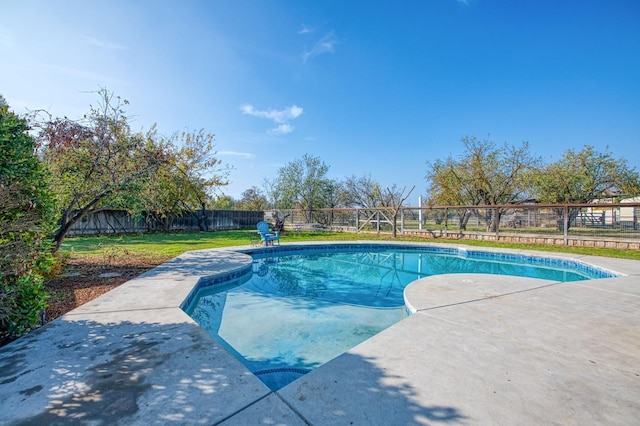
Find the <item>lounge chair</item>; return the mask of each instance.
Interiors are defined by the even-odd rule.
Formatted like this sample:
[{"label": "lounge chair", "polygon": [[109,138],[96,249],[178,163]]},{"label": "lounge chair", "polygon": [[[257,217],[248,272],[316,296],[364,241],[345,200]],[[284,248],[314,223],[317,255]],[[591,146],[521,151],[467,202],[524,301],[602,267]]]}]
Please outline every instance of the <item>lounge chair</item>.
[{"label": "lounge chair", "polygon": [[261,221],[257,223],[257,228],[259,233],[261,237],[261,242],[264,242],[264,246],[269,246],[271,241],[271,246],[273,246],[275,240],[280,246],[279,235],[279,231],[273,232],[270,231],[270,226],[267,222]]}]

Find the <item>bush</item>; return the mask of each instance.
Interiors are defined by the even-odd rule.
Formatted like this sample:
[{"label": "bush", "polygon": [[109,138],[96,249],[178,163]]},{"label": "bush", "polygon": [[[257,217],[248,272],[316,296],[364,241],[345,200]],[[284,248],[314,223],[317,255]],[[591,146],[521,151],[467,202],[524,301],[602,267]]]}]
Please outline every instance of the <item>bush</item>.
[{"label": "bush", "polygon": [[38,325],[41,313],[46,306],[47,295],[43,283],[42,274],[48,270],[52,262],[50,239],[53,224],[55,201],[49,189],[49,175],[36,154],[36,145],[34,139],[28,134],[29,128],[26,121],[10,111],[5,103],[0,102],[0,340],[9,337],[16,337]]}]

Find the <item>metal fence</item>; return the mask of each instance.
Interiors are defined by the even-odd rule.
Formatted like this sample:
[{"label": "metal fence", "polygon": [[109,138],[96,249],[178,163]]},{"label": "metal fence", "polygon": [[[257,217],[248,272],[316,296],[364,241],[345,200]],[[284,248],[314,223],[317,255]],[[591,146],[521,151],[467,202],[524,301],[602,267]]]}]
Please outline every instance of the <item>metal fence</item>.
[{"label": "metal fence", "polygon": [[171,218],[159,218],[149,215],[131,216],[128,212],[121,210],[102,210],[84,217],[70,228],[69,235],[78,235],[161,231],[198,230],[222,230],[255,228],[256,223],[264,219],[264,211],[225,210],[212,210],[185,212],[180,216]]},{"label": "metal fence", "polygon": [[381,208],[370,208],[299,210],[274,210],[265,212],[265,220],[274,221],[276,213],[280,218],[285,217],[285,229],[294,231],[320,229],[342,232],[371,233],[391,233],[395,222],[397,235],[413,235],[428,238],[473,239],[544,244],[622,248],[640,248],[640,203],[611,203],[607,204],[537,204],[482,206],[454,206],[406,207],[396,210]]}]

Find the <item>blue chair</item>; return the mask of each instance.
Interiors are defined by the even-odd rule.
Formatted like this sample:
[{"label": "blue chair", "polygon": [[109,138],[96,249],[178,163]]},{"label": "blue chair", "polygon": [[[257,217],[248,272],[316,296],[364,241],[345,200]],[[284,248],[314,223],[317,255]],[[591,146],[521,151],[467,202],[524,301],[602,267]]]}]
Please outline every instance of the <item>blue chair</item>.
[{"label": "blue chair", "polygon": [[264,242],[264,246],[269,246],[269,241],[273,247],[273,241],[277,241],[278,245],[280,245],[279,236],[279,231],[274,232],[270,232],[270,226],[267,222],[261,221],[257,223],[257,228],[259,233],[261,237],[261,241]]}]

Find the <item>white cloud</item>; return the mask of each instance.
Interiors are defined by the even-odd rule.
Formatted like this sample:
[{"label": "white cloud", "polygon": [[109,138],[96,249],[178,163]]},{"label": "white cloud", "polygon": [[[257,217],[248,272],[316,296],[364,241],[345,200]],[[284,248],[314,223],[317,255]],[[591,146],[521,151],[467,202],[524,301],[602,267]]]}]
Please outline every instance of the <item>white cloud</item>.
[{"label": "white cloud", "polygon": [[298,34],[306,34],[311,33],[315,30],[314,29],[303,24],[301,28],[298,32]]},{"label": "white cloud", "polygon": [[282,124],[274,128],[269,130],[270,135],[271,134],[280,135],[287,134],[293,132],[294,128],[294,127],[288,124]]},{"label": "white cloud", "polygon": [[289,121],[298,117],[303,114],[303,108],[299,107],[295,105],[286,108],[282,110],[275,110],[271,109],[267,110],[259,110],[255,109],[252,105],[241,105],[241,111],[245,114],[251,115],[256,117],[265,118],[273,121],[277,123],[285,123]]},{"label": "white cloud", "polygon": [[293,132],[294,128],[292,125],[288,124],[288,122],[297,118],[303,114],[303,108],[296,105],[291,106],[281,110],[267,109],[269,110],[258,110],[251,105],[247,104],[240,107],[242,113],[253,116],[270,120],[279,125],[278,126],[269,130],[268,133],[274,135],[284,135]]},{"label": "white cloud", "polygon": [[216,154],[223,156],[237,156],[242,157],[247,159],[251,159],[255,158],[255,155],[250,153],[231,151],[220,151]]},{"label": "white cloud", "polygon": [[335,35],[333,31],[331,31],[323,36],[321,39],[316,42],[314,46],[310,49],[306,49],[303,53],[303,61],[305,62],[311,57],[327,53],[335,53],[335,46],[339,41]]}]

